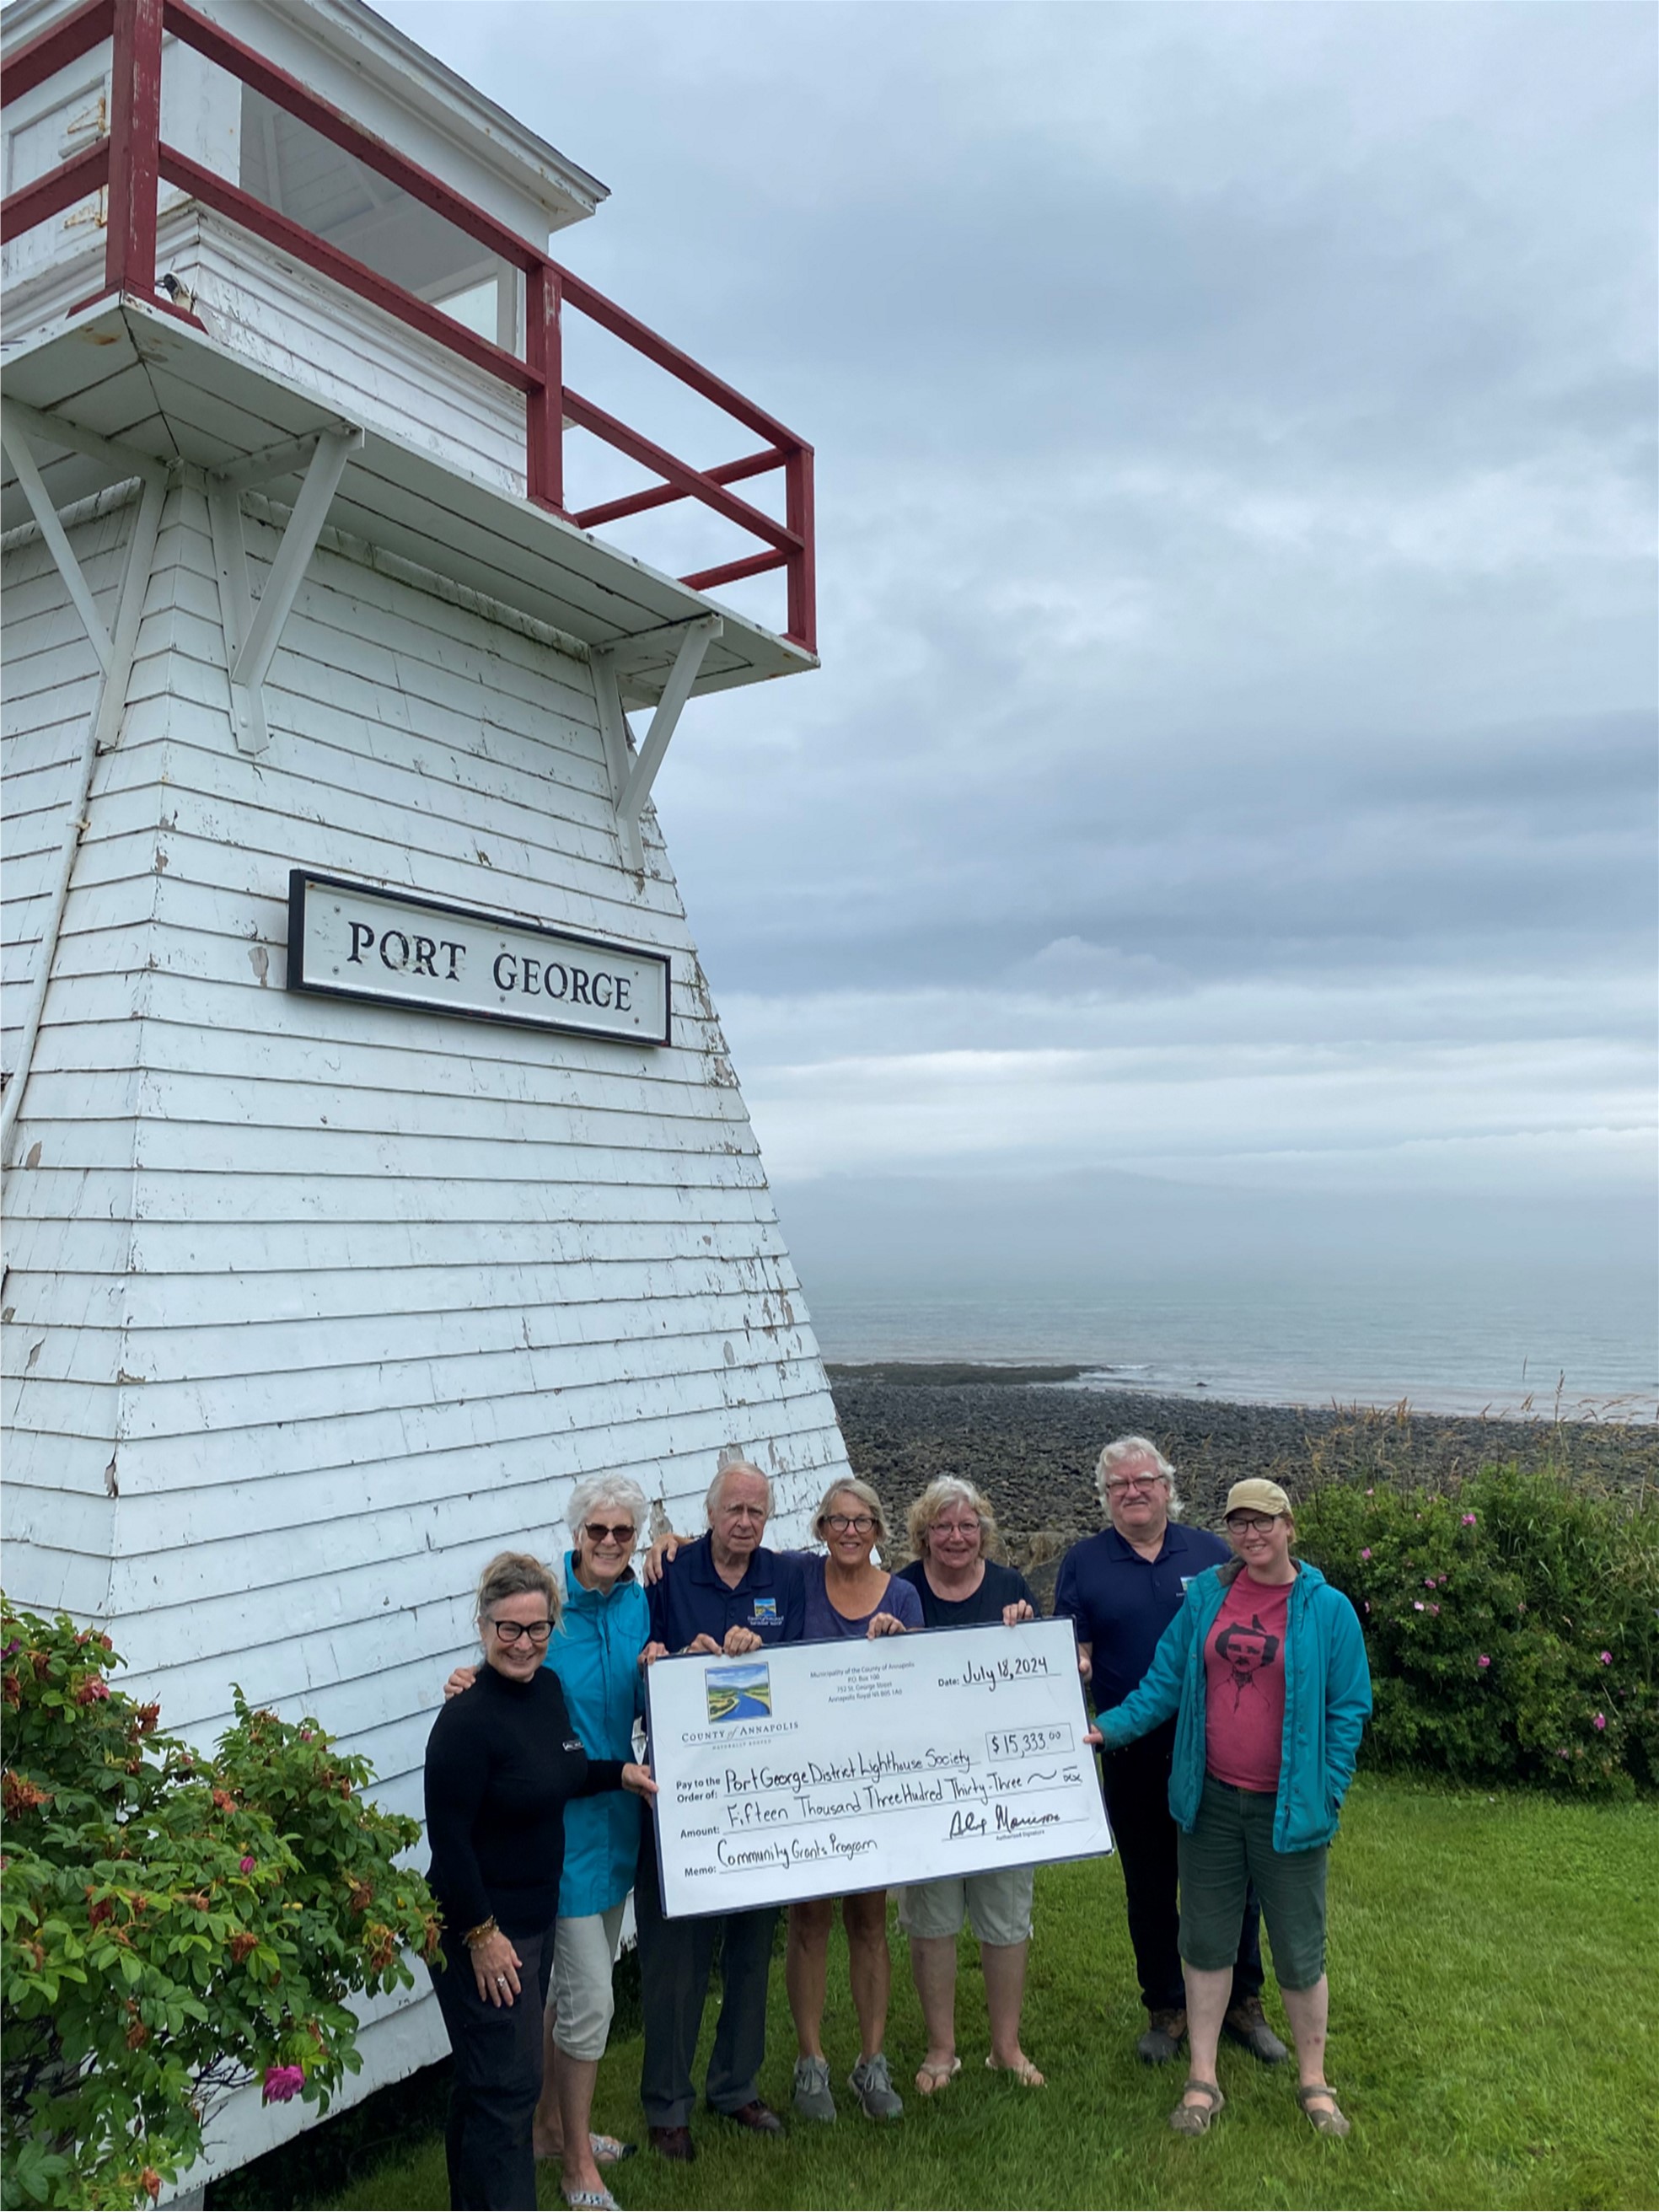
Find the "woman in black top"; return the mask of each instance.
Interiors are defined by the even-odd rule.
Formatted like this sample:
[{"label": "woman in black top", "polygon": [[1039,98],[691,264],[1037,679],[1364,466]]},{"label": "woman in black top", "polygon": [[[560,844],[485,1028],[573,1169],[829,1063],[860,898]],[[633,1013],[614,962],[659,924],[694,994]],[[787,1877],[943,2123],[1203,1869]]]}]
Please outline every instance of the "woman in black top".
[{"label": "woman in black top", "polygon": [[[899,1894],[900,1919],[908,1938],[912,1969],[927,2037],[927,2050],[915,2081],[922,2095],[937,2094],[961,2069],[954,2043],[957,1939],[964,1918],[970,1917],[981,1948],[992,2045],[986,2067],[1010,2073],[1026,2087],[1042,2087],[1044,2077],[1022,2049],[1019,2034],[1035,1875],[1032,1867],[1012,1867],[906,1887]],[[908,1535],[915,1559],[900,1572],[920,1593],[927,1629],[1035,1620],[1039,1611],[1029,1585],[1018,1571],[985,1554],[997,1537],[990,1504],[971,1482],[945,1475],[930,1484],[909,1510]]]},{"label": "woman in black top", "polygon": [[424,1782],[432,1886],[442,1911],[446,1960],[433,1978],[455,2061],[447,2148],[452,2203],[458,2212],[532,2212],[537,2202],[532,2121],[542,2082],[542,2020],[550,1970],[563,1852],[563,1807],[569,1800],[623,1786],[647,1797],[655,1790],[647,1769],[622,1761],[590,1759],[570,1723],[558,1676],[542,1664],[560,1609],[556,1583],[538,1560],[509,1552],[490,1561],[479,1588],[477,1617],[485,1661],[472,1687],[443,1706],[428,1739]]}]

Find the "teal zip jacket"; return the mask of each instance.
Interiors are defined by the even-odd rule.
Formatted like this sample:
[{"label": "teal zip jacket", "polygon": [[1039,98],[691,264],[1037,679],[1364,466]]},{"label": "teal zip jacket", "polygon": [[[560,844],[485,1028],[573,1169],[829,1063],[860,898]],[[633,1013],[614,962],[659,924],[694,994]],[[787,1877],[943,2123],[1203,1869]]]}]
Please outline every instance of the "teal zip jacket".
[{"label": "teal zip jacket", "polygon": [[[1289,1853],[1326,1844],[1337,1832],[1340,1806],[1353,1774],[1364,1724],[1371,1711],[1370,1680],[1363,1634],[1354,1607],[1313,1565],[1299,1561],[1287,1611],[1285,1638],[1285,1711],[1273,1829],[1274,1849]],[[1107,1747],[1115,1749],[1146,1734],[1172,1715],[1178,1715],[1169,1790],[1170,1813],[1184,1832],[1194,1827],[1206,1771],[1205,1643],[1241,1563],[1231,1561],[1204,1571],[1188,1584],[1182,1609],[1164,1632],[1149,1670],[1134,1692],[1097,1718]]]},{"label": "teal zip jacket", "polygon": [[[572,1721],[585,1748],[593,1758],[634,1759],[633,1722],[642,1707],[642,1679],[638,1657],[650,1634],[646,1591],[631,1573],[606,1593],[586,1589],[575,1578],[574,1554],[566,1553],[563,1577],[565,1597],[559,1629],[550,1642],[545,1662],[558,1676]],[[557,1909],[561,1917],[592,1916],[623,1902],[633,1886],[640,1845],[640,1802],[628,1792],[611,1791],[592,1798],[573,1801],[564,1808],[565,1856]]]}]

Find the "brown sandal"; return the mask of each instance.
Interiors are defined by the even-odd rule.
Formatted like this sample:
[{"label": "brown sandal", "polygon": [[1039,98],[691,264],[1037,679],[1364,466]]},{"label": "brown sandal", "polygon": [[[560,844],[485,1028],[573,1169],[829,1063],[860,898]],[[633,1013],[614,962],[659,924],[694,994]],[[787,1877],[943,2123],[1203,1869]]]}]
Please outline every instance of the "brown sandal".
[{"label": "brown sandal", "polygon": [[[1208,2130],[1215,2116],[1224,2106],[1225,2100],[1217,2085],[1189,2078],[1183,2089],[1183,2100],[1170,2115],[1170,2129],[1180,2135],[1193,2136],[1200,2136]],[[1202,2106],[1186,2104],[1184,2098],[1194,2093],[1202,2095],[1206,2101]]]},{"label": "brown sandal", "polygon": [[[1334,2092],[1328,2083],[1302,2084],[1297,2090],[1298,2100],[1316,2132],[1323,2136],[1341,2138],[1351,2133],[1351,2123],[1340,2109]],[[1309,2100],[1316,2098],[1328,2099],[1329,2110],[1316,2109]]]}]

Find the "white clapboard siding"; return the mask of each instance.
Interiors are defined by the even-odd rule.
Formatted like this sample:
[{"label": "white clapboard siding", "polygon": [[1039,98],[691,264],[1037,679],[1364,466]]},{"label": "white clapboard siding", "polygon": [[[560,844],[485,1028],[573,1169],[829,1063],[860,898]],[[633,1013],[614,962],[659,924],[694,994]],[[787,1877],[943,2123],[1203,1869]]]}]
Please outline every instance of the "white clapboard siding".
[{"label": "white clapboard siding", "polygon": [[[311,1711],[386,1760],[387,1788],[409,1787],[447,1659],[467,1641],[466,1593],[489,1551],[509,1541],[551,1549],[572,1480],[606,1467],[629,1472],[676,1521],[691,1522],[722,1451],[749,1451],[776,1474],[786,1510],[806,1504],[845,1461],[811,1328],[653,818],[643,879],[623,864],[586,662],[522,617],[505,619],[325,533],[301,589],[264,690],[270,746],[257,761],[235,750],[203,483],[188,471],[168,496],[118,745],[100,760],[18,1133],[4,1366],[15,1595],[97,1611],[169,1712],[198,1730],[223,1722],[233,1673],[251,1696]],[[288,872],[317,866],[670,953],[675,1042],[660,1050],[285,993]],[[96,672],[42,548],[25,535],[7,553],[9,792],[13,973],[26,970]],[[107,596],[119,576],[125,507],[83,529],[89,573]],[[244,512],[256,590],[274,558],[286,514],[249,496]]]},{"label": "white clapboard siding", "polygon": [[[356,537],[323,532],[263,688],[270,745],[255,759],[235,747],[204,477],[175,469],[146,592],[118,743],[98,759],[13,1149],[0,1368],[5,1418],[9,1595],[105,1625],[167,1723],[205,1741],[228,1721],[232,1686],[294,1717],[310,1713],[374,1763],[383,1803],[419,1814],[423,1748],[448,1668],[476,1650],[470,1596],[484,1561],[507,1545],[559,1553],[573,1482],[607,1469],[632,1477],[672,1525],[693,1529],[720,1460],[740,1451],[773,1475],[782,1534],[790,1535],[847,1462],[805,1307],[653,810],[636,876],[620,846],[586,649],[465,586],[495,574],[476,522],[457,522],[456,580],[425,576]],[[673,1041],[660,1049],[286,992],[289,871],[299,866],[668,954]],[[165,261],[190,275],[239,350],[485,480],[522,489],[523,404],[447,355],[209,218],[169,217]],[[21,530],[4,546],[4,1055],[13,1066],[100,681],[95,658],[39,534]],[[442,2035],[422,1993],[366,2006],[361,2092],[438,2054]],[[107,494],[70,514],[70,535],[109,622],[136,503]],[[145,370],[82,364],[106,432],[170,446]],[[252,591],[264,589],[289,515],[252,493],[242,502]],[[202,388],[197,433],[241,457],[251,417]],[[401,493],[386,484],[350,513],[399,544]],[[635,599],[573,575],[570,603],[608,624]],[[255,2112],[236,2122],[221,2170],[287,2124]],[[685,713],[691,739],[718,708],[700,698]],[[270,441],[292,433],[273,386]]]}]

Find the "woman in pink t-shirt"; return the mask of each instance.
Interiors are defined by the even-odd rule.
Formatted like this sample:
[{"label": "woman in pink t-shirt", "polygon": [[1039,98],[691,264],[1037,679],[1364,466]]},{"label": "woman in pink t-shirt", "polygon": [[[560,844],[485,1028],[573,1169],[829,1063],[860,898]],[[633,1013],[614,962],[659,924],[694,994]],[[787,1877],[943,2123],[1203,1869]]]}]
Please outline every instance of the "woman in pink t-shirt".
[{"label": "woman in pink t-shirt", "polygon": [[1170,2124],[1181,2135],[1201,2135],[1225,2101],[1216,2081],[1218,2039],[1230,1996],[1248,1883],[1254,1882],[1267,1923],[1274,1969],[1296,2045],[1302,2106],[1317,2133],[1342,2136],[1350,2127],[1323,2073],[1329,1997],[1325,1966],[1327,1856],[1371,1702],[1363,1634],[1351,1603],[1312,1566],[1293,1559],[1294,1524],[1289,1498],[1276,1484],[1256,1478],[1232,1486],[1224,1519],[1234,1559],[1194,1577],[1139,1686],[1097,1720],[1102,1740],[1114,1749],[1176,1716],[1169,1802],[1179,1831],[1180,1949],[1186,1988],[1190,2076]]}]

